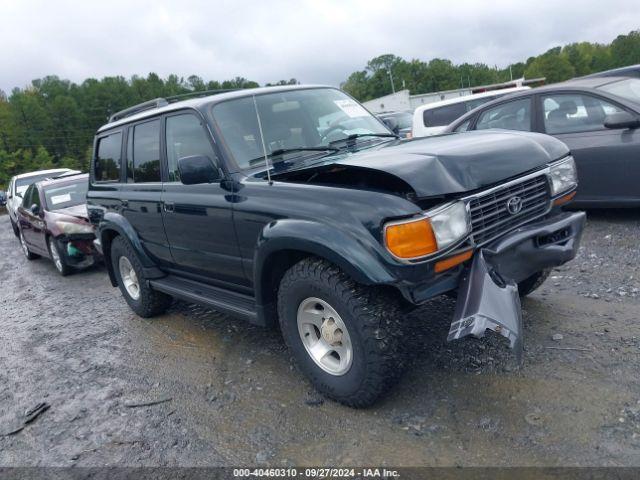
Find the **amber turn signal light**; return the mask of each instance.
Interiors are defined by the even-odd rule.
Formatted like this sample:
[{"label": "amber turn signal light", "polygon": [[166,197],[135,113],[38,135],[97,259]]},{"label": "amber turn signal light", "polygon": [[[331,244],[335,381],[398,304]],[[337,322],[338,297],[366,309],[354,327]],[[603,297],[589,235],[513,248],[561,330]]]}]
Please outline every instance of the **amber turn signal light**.
[{"label": "amber turn signal light", "polygon": [[385,231],[385,245],[390,252],[397,257],[403,259],[409,259],[421,257],[437,251],[437,244],[434,232],[428,219],[423,218],[418,220],[387,225]]},{"label": "amber turn signal light", "polygon": [[434,269],[436,273],[439,273],[458,265],[463,262],[469,260],[473,254],[473,250],[468,250],[463,252],[449,257],[443,260],[436,262]]},{"label": "amber turn signal light", "polygon": [[554,205],[556,206],[565,204],[572,200],[575,196],[576,195],[576,191],[574,191],[567,195],[560,197],[555,200],[554,201]]}]

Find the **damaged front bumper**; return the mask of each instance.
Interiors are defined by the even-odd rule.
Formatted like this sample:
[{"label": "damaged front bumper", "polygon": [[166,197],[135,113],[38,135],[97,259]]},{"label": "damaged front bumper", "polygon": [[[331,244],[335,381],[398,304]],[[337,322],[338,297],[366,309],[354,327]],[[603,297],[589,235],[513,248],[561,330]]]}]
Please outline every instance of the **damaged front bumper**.
[{"label": "damaged front bumper", "polygon": [[482,337],[488,328],[508,338],[518,361],[522,360],[522,316],[518,288],[518,283],[545,269],[558,266],[574,258],[577,252],[586,218],[585,212],[566,213],[566,212],[543,221],[521,227],[478,250],[471,264],[463,273],[458,290],[458,298],[456,308],[448,337],[449,341],[461,338],[468,335]]},{"label": "damaged front bumper", "polygon": [[93,234],[74,234],[70,235],[62,235],[56,238],[59,249],[64,255],[65,260],[68,265],[78,269],[87,268],[97,263],[101,257],[100,253],[96,249],[93,242],[95,238]]}]

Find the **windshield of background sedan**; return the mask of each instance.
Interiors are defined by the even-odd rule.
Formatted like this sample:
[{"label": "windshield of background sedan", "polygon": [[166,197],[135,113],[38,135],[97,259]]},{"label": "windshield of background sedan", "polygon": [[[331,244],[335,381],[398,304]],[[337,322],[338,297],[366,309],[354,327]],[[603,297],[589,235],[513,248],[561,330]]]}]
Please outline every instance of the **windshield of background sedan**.
[{"label": "windshield of background sedan", "polygon": [[44,175],[32,176],[20,178],[16,179],[15,186],[16,193],[22,196],[27,189],[31,184],[36,183],[42,180],[49,178],[52,174],[46,174]]},{"label": "windshield of background sedan", "polygon": [[[389,134],[389,130],[363,107],[339,90],[327,88],[314,88],[272,93],[246,97],[217,104],[213,109],[213,116],[227,145],[240,169],[255,168],[264,157],[264,149],[268,155],[283,149],[334,148],[335,144],[330,143],[345,139],[351,135]],[[382,138],[371,137],[366,140],[381,142]],[[311,152],[297,151],[296,155],[305,156]],[[256,106],[264,138],[261,138]]]},{"label": "windshield of background sedan", "polygon": [[635,102],[640,103],[640,79],[633,78],[626,79],[603,85],[597,88],[610,93]]},{"label": "windshield of background sedan", "polygon": [[53,211],[86,203],[86,198],[88,187],[88,183],[86,178],[85,178],[77,182],[60,185],[53,185],[49,187],[45,187],[44,191],[46,206],[49,211]]}]

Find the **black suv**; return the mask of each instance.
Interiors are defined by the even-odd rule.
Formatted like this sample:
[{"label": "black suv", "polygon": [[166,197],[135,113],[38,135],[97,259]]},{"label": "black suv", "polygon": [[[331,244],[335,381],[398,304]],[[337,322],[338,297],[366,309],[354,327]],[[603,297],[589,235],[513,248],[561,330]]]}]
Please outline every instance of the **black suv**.
[{"label": "black suv", "polygon": [[458,304],[448,339],[483,335],[487,328],[502,334],[521,352],[521,317],[519,296],[528,294],[544,281],[550,268],[570,260],[576,253],[585,218],[583,212],[564,213],[559,206],[573,198],[577,184],[574,163],[564,143],[542,134],[499,131],[472,132],[404,141],[350,97],[336,88],[291,86],[227,92],[175,102],[159,99],[118,112],[96,134],[88,195],[89,216],[97,228],[97,243],[104,253],[110,279],[137,315],[149,317],[163,313],[174,297],[206,305],[264,326],[278,325],[300,368],[323,394],[352,406],[368,406],[399,376],[403,362],[404,315],[408,309],[443,294],[458,293]]}]

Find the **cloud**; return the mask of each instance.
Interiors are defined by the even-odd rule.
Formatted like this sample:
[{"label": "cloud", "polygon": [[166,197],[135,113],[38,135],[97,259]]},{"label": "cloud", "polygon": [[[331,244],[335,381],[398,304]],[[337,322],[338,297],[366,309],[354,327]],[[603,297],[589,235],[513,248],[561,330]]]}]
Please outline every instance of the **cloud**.
[{"label": "cloud", "polygon": [[481,2],[466,0],[385,2],[369,0],[229,1],[180,0],[172,2],[159,0],[95,2],[0,0],[4,26],[0,31],[0,88],[6,91],[27,85],[32,79],[52,74],[78,82],[89,77],[145,75],[153,71],[164,77],[172,72],[185,77],[195,74],[208,79],[222,80],[242,76],[262,83],[295,77],[305,83],[339,84],[352,72],[363,68],[369,59],[382,53],[393,53],[408,59],[448,58],[456,62],[480,62],[501,66],[538,54],[554,46],[578,41],[609,42],[619,35],[639,27],[640,15],[636,0],[611,0],[607,2],[584,0],[521,2],[507,1]]}]

